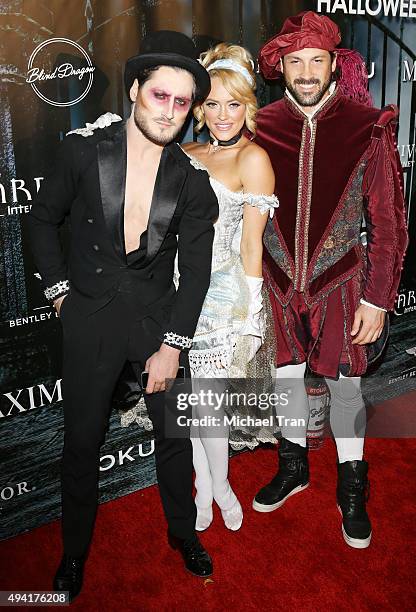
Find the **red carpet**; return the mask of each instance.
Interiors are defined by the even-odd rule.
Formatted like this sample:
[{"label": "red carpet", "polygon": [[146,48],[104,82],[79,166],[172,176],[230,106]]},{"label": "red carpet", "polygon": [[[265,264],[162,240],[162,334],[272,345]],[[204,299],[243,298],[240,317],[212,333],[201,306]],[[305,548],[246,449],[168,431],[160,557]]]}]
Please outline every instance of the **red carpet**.
[{"label": "red carpet", "polygon": [[[205,582],[184,572],[180,556],[165,544],[165,526],[156,486],[100,506],[92,551],[87,565],[84,590],[71,608],[82,610],[170,611],[277,610],[337,611],[394,610],[416,610],[415,558],[416,482],[414,471],[416,451],[416,439],[375,440],[368,439],[366,456],[370,463],[371,490],[369,508],[373,525],[373,542],[367,550],[353,550],[344,543],[340,529],[340,517],[335,504],[335,447],[328,439],[323,448],[310,454],[311,470],[311,485],[305,492],[288,500],[284,507],[270,514],[260,514],[251,510],[251,500],[256,491],[274,473],[276,454],[272,448],[242,454],[231,460],[231,479],[245,510],[245,520],[240,531],[233,534],[224,527],[220,514],[216,512],[213,524],[201,538],[214,559],[215,571],[212,580]],[[52,576],[60,556],[59,522],[54,523],[0,544],[1,566],[1,589],[50,590]]]}]

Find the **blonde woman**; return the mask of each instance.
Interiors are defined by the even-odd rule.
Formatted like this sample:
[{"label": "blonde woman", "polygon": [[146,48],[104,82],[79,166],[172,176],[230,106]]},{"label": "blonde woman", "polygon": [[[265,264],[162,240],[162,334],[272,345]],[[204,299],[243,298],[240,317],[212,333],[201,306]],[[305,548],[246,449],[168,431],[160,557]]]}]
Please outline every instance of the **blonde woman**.
[{"label": "blonde woman", "polygon": [[[201,56],[201,62],[211,76],[211,90],[205,102],[194,109],[198,133],[206,126],[210,140],[205,144],[189,143],[183,146],[196,168],[208,173],[219,203],[219,217],[215,227],[211,279],[210,286],[202,309],[192,347],[189,355],[195,390],[222,391],[229,377],[244,377],[247,364],[261,344],[262,330],[262,238],[268,214],[272,215],[279,202],[274,195],[275,177],[268,155],[263,149],[249,139],[255,135],[257,105],[255,93],[255,77],[252,60],[248,51],[239,46],[222,43]],[[228,480],[228,429],[224,427],[201,427],[193,435],[193,450],[196,479],[197,530],[203,531],[211,524],[213,516],[212,506],[214,499],[220,508],[226,527],[232,530],[240,529],[243,517],[242,508]],[[197,415],[219,415],[218,406],[196,407]]]}]

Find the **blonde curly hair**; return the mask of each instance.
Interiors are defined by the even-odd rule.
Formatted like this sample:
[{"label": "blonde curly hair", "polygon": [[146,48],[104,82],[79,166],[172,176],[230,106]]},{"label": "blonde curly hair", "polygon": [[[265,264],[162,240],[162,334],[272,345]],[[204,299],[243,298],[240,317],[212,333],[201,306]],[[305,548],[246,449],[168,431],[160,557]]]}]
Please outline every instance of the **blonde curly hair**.
[{"label": "blonde curly hair", "polygon": [[[219,59],[230,59],[239,64],[247,70],[252,78],[253,86],[251,86],[243,75],[236,71],[222,68],[215,68],[209,71],[210,77],[218,76],[221,80],[223,85],[232,96],[241,103],[246,105],[246,111],[245,124],[248,130],[254,135],[256,131],[256,116],[258,108],[255,92],[255,77],[254,66],[251,54],[244,48],[237,45],[225,43],[221,43],[200,55],[200,60],[203,66],[208,69],[209,66]],[[195,117],[198,122],[194,130],[199,133],[203,128],[205,124],[205,116],[203,108],[203,103],[195,106],[193,112]]]}]

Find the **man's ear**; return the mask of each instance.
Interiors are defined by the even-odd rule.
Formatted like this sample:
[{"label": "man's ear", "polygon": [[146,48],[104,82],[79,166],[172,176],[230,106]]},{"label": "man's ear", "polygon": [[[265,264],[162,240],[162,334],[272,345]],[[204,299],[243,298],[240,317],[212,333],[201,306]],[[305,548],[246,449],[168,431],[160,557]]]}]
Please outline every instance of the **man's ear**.
[{"label": "man's ear", "polygon": [[139,88],[138,80],[136,79],[135,79],[131,87],[129,92],[131,101],[134,102],[136,101],[137,96]]},{"label": "man's ear", "polygon": [[280,68],[282,73],[284,73],[284,71],[283,58],[280,58]]},{"label": "man's ear", "polygon": [[336,69],[337,61],[337,55],[335,52],[334,57],[334,59],[333,59],[331,67],[332,73],[334,73]]}]

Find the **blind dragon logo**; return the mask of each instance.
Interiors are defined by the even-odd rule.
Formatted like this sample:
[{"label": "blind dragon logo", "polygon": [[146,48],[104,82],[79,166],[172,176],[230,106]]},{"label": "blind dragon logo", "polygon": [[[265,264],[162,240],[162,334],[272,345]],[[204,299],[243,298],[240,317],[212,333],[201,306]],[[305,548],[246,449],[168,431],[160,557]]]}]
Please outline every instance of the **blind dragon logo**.
[{"label": "blind dragon logo", "polygon": [[[88,54],[77,42],[64,38],[53,38],[45,41],[36,47],[29,58],[26,82],[30,84],[37,96],[47,103],[59,107],[65,107],[74,105],[80,102],[89,92],[93,83],[93,74],[95,69]],[[40,85],[44,86],[55,80],[66,80],[68,84],[66,95],[68,99],[62,100],[62,88],[58,86],[53,97],[49,89],[42,91]],[[53,69],[44,67],[51,63],[51,44],[61,51],[56,57],[63,56],[73,61],[55,62]],[[68,46],[70,46],[70,54],[68,54]],[[73,60],[79,65],[74,66]],[[63,48],[67,49],[64,54]]]}]

